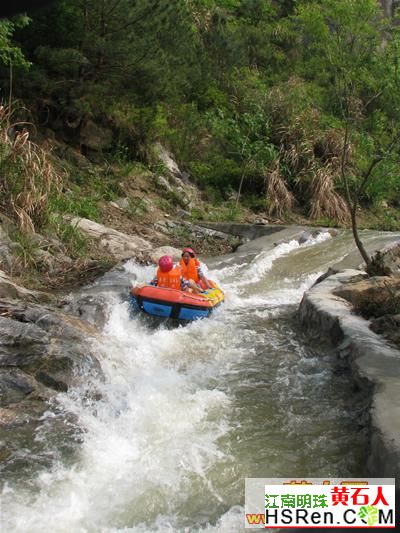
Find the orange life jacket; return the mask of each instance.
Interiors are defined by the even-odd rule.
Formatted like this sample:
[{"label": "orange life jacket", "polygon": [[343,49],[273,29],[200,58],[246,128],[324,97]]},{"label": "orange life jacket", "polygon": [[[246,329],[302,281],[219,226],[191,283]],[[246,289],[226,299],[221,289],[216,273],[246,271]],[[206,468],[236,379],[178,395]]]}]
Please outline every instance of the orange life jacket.
[{"label": "orange life jacket", "polygon": [[189,280],[190,279],[196,282],[196,283],[200,281],[200,279],[198,273],[198,267],[200,266],[200,262],[196,259],[194,258],[190,258],[187,265],[182,258],[181,261],[180,259],[179,265],[181,269],[182,275],[185,280]]},{"label": "orange life jacket", "polygon": [[158,268],[157,273],[157,286],[160,287],[176,289],[181,290],[181,284],[180,279],[182,274],[181,270],[179,266],[175,266],[171,271],[167,272],[162,272],[160,268]]}]

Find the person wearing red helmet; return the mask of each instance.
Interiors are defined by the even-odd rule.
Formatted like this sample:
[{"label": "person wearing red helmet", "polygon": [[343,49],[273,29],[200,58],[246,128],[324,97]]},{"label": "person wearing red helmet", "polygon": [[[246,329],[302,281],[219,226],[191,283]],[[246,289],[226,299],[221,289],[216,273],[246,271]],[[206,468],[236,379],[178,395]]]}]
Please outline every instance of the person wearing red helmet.
[{"label": "person wearing red helmet", "polygon": [[165,255],[160,258],[158,262],[158,269],[156,275],[150,283],[151,285],[164,288],[170,288],[185,291],[191,289],[195,292],[201,292],[201,290],[193,281],[184,279],[181,269],[179,265],[174,266],[173,257]]},{"label": "person wearing red helmet", "polygon": [[200,262],[199,262],[193,249],[188,247],[182,249],[182,257],[179,263],[182,273],[183,278],[188,281],[193,281],[197,285],[201,284],[202,287],[206,289],[211,289],[211,287],[201,268]]}]

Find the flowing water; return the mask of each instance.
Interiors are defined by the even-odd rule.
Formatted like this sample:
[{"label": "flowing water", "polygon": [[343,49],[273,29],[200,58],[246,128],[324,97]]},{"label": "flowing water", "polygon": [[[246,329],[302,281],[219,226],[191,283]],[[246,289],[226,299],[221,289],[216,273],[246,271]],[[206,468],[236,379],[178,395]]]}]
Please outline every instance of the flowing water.
[{"label": "flowing water", "polygon": [[[359,425],[360,407],[349,374],[338,366],[333,352],[322,346],[311,346],[298,327],[295,314],[303,293],[328,266],[343,258],[354,247],[347,233],[333,239],[325,232],[301,245],[294,241],[265,250],[240,253],[214,261],[208,276],[219,282],[226,292],[226,303],[210,318],[177,328],[152,323],[144,317],[130,317],[129,306],[111,287],[151,279],[154,270],[128,261],[123,272],[107,276],[87,291],[107,298],[107,316],[103,342],[93,341],[104,372],[105,380],[91,385],[102,397],[95,401],[77,389],[58,395],[59,406],[76,416],[80,430],[71,451],[60,454],[58,438],[46,434],[46,419],[55,416],[50,409],[36,438],[48,440],[47,452],[52,468],[39,468],[28,479],[14,474],[3,484],[1,518],[3,531],[33,532],[243,532],[244,477],[320,476],[335,477],[361,475],[365,470],[367,434]],[[370,234],[369,239],[372,243],[378,234]]]}]

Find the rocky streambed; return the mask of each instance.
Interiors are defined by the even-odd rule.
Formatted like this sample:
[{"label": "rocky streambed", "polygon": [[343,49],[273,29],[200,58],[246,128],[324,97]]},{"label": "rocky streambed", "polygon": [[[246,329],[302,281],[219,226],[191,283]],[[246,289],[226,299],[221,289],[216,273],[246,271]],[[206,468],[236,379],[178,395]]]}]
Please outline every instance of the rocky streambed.
[{"label": "rocky streambed", "polygon": [[[54,449],[64,464],[71,460],[80,448],[76,445],[84,436],[82,426],[66,404],[59,405],[59,393],[79,389],[80,401],[95,412],[101,396],[98,385],[103,379],[102,369],[96,351],[102,343],[101,329],[106,321],[104,314],[106,303],[103,296],[90,288],[63,304],[43,303],[44,294],[24,289],[5,277],[1,283],[3,297],[0,306],[0,467],[4,481],[30,480],[39,466],[41,470],[54,464]],[[360,259],[349,259],[347,238],[331,246],[327,243],[317,262],[312,242],[316,243],[321,235],[326,239],[327,233],[296,227],[268,227],[253,229],[249,226],[222,229],[249,241],[235,255],[222,258],[222,270],[232,277],[232,287],[248,287],[250,301],[259,302],[250,284],[256,279],[272,278],[269,270],[275,261],[280,261],[279,278],[283,293],[287,290],[285,255],[304,246],[298,267],[304,269],[299,279],[307,285],[303,278],[322,266],[331,265],[332,257],[345,255],[345,261],[331,270],[331,275],[306,292],[300,307],[300,321],[309,336],[331,342],[344,366],[351,368],[355,387],[363,396],[359,416],[360,427],[369,431],[369,458],[364,470],[370,474],[391,477],[400,474],[400,435],[396,415],[400,408],[400,353],[370,330],[368,321],[355,315],[351,304],[345,298],[345,282],[365,277],[362,271],[342,270]],[[121,287],[128,288],[129,281],[126,270],[118,268],[103,278],[102,286],[119,299]],[[255,321],[259,338],[272,315],[268,308],[258,310],[248,327]],[[275,305],[282,298],[273,291],[273,281],[269,280],[267,302],[272,297]],[[240,271],[242,261],[250,265],[243,272],[243,279],[237,283],[234,272]],[[179,255],[179,250],[162,248],[158,252]],[[378,241],[372,237],[370,247],[377,247]],[[387,235],[381,238],[387,242],[394,237]],[[295,262],[289,271],[297,271]],[[257,350],[265,351],[262,342]],[[177,331],[177,340],[184,333]],[[229,327],[229,321],[219,326]]]}]

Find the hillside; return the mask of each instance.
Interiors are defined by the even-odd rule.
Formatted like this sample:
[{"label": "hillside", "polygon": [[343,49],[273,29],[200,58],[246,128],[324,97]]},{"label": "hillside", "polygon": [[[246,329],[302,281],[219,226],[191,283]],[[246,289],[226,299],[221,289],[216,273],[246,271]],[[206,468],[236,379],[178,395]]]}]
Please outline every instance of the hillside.
[{"label": "hillside", "polygon": [[31,266],[38,272],[52,270],[42,265],[45,255],[57,247],[77,265],[93,262],[108,264],[107,256],[73,225],[65,224],[65,217],[81,217],[149,239],[153,244],[180,244],[189,240],[203,252],[215,253],[224,249],[195,235],[180,221],[227,220],[306,222],[311,224],[372,227],[391,231],[400,228],[400,131],[400,95],[396,68],[399,36],[394,2],[331,0],[275,1],[251,0],[193,0],[185,2],[154,0],[150,2],[57,0],[27,14],[0,20],[1,137],[0,170],[2,177],[0,205],[3,220],[9,222],[12,241],[17,243],[19,269],[3,260],[3,269],[16,273]]}]

